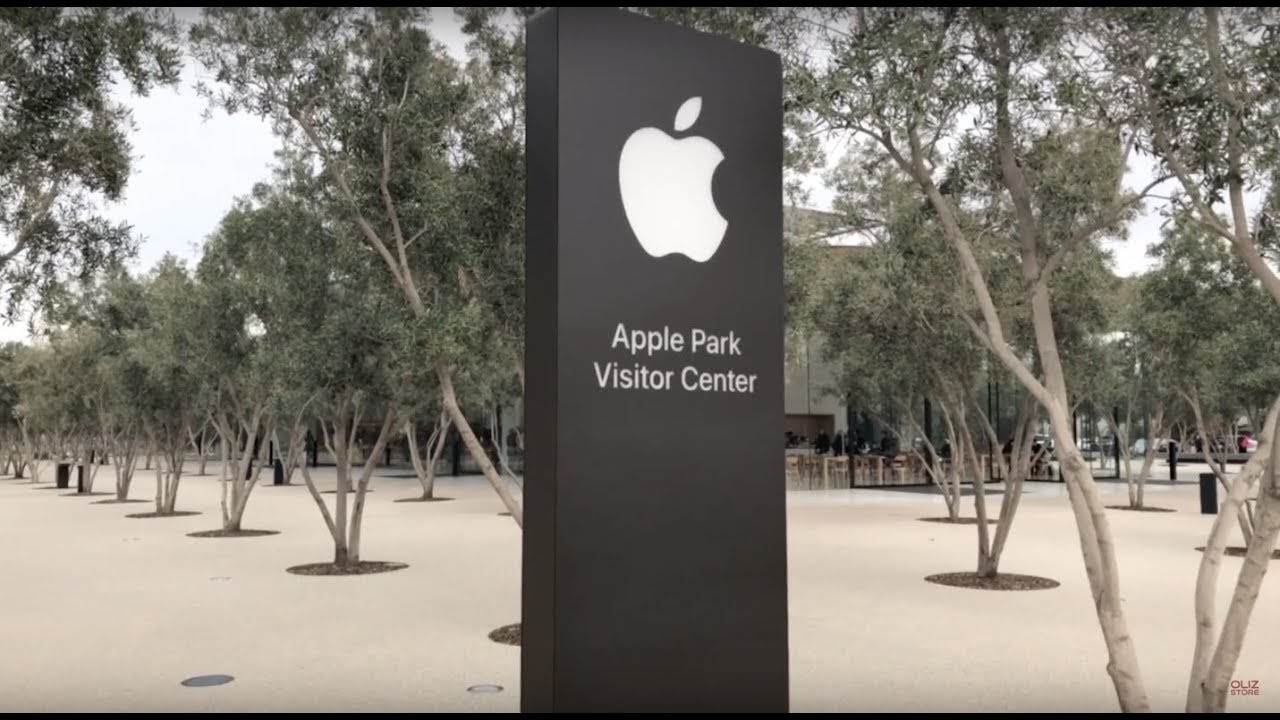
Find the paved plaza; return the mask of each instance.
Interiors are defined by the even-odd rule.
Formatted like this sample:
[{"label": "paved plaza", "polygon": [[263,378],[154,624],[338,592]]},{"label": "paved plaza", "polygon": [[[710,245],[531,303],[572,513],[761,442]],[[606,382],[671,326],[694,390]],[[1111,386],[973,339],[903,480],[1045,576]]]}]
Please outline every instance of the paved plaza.
[{"label": "paved plaza", "polygon": [[[250,502],[243,526],[281,531],[278,536],[196,540],[185,533],[220,527],[216,476],[184,478],[177,506],[199,516],[152,519],[126,519],[148,505],[103,505],[23,480],[0,479],[0,619],[0,711],[516,711],[519,704],[519,649],[489,641],[489,631],[520,619],[520,533],[482,477],[441,478],[436,491],[454,502],[393,503],[418,492],[417,482],[400,470],[376,474],[365,517],[363,559],[406,562],[408,569],[366,577],[308,577],[286,573],[291,565],[332,559],[331,539],[305,487],[259,487]],[[1029,484],[1001,569],[1050,577],[1062,586],[1036,592],[992,592],[944,587],[924,582],[926,574],[973,569],[977,544],[974,527],[917,522],[916,518],[945,512],[939,496],[900,490],[795,491],[788,494],[792,710],[797,711],[1115,711],[1117,706],[1063,485]],[[1155,711],[1181,711],[1193,639],[1193,582],[1211,517],[1198,514],[1194,467],[1187,467],[1178,486],[1154,480],[1147,494],[1149,504],[1177,508],[1175,514],[1108,511],[1119,545],[1124,600]],[[1272,611],[1280,596],[1274,580],[1264,586],[1235,678],[1259,683],[1260,696],[1230,699],[1229,711],[1280,710],[1280,667],[1268,658],[1280,641],[1280,621]],[[231,674],[235,681],[216,687],[183,687],[182,679],[205,674]],[[1219,597],[1224,612],[1241,559],[1226,558]],[[132,497],[154,494],[154,474],[140,470]],[[1125,503],[1124,483],[1100,483],[1109,505]],[[97,490],[111,490],[111,468],[102,468]],[[502,685],[500,693],[468,693],[468,686]],[[332,468],[318,471],[325,488],[333,485]]]}]

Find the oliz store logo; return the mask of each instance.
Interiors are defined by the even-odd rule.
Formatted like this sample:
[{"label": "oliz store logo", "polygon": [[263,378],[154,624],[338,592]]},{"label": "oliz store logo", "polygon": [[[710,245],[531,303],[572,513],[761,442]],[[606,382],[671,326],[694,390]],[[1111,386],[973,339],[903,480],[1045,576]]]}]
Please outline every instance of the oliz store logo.
[{"label": "oliz store logo", "polygon": [[[728,224],[716,206],[712,190],[713,175],[724,158],[721,148],[705,137],[689,136],[677,139],[658,127],[644,127],[632,133],[623,146],[619,159],[619,191],[628,222],[642,250],[656,258],[677,254],[699,263],[707,262],[720,247]],[[697,121],[702,105],[701,96],[688,99],[678,108],[673,125],[676,134],[686,131]]]},{"label": "oliz store logo", "polygon": [[1231,680],[1229,692],[1231,696],[1260,696],[1259,680],[1254,680]]}]

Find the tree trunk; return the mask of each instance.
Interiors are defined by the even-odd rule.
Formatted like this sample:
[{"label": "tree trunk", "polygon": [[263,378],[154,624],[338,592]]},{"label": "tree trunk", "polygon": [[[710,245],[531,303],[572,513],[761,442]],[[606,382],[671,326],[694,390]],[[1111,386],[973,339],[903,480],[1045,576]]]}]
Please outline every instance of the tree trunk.
[{"label": "tree trunk", "polygon": [[[236,428],[237,436],[243,434],[244,438],[244,446],[234,448],[231,464],[233,471],[228,484],[224,477],[224,490],[222,500],[224,524],[224,530],[239,532],[243,515],[249,498],[259,479],[263,466],[263,459],[267,449],[266,443],[260,444],[255,455],[254,450],[265,407],[258,407],[253,410],[248,427],[243,427],[237,422]],[[230,484],[230,498],[225,489]]]},{"label": "tree trunk", "polygon": [[[995,28],[991,50],[996,51],[994,107],[998,156],[1003,185],[1014,205],[1022,276],[1030,287],[1032,329],[1044,379],[1043,385],[1004,339],[999,317],[982,272],[966,236],[950,214],[941,220],[960,256],[968,283],[973,287],[988,326],[986,332],[989,347],[1029,390],[1036,394],[1048,413],[1057,448],[1063,448],[1062,469],[1081,542],[1083,557],[1100,624],[1110,656],[1108,667],[1122,712],[1150,711],[1150,706],[1135,649],[1121,602],[1120,582],[1113,537],[1099,491],[1073,438],[1067,386],[1053,320],[1048,277],[1043,277],[1039,254],[1041,230],[1032,200],[1030,185],[1019,160],[1009,99],[1013,88],[1010,30],[1003,26]],[[915,170],[935,206],[950,207],[924,170],[918,135],[911,135]]]},{"label": "tree trunk", "polygon": [[490,425],[493,430],[494,436],[494,445],[499,462],[500,470],[513,480],[516,480],[516,476],[510,465],[507,450],[506,434],[498,431],[500,427],[500,416],[498,410],[496,409],[490,412]]},{"label": "tree trunk", "polygon": [[[1213,701],[1204,694],[1210,675],[1211,662],[1217,661],[1214,634],[1216,619],[1216,598],[1221,562],[1230,530],[1230,519],[1245,500],[1257,479],[1264,471],[1273,473],[1276,468],[1268,465],[1277,446],[1275,434],[1280,425],[1280,397],[1271,406],[1264,422],[1257,450],[1234,479],[1222,508],[1215,518],[1200,564],[1196,580],[1195,601],[1196,636],[1186,702],[1186,712],[1197,712],[1209,709]],[[1256,543],[1250,542],[1248,546],[1251,552]],[[1235,659],[1231,657],[1230,662],[1234,668]]]},{"label": "tree trunk", "polygon": [[239,532],[241,529],[242,518],[244,513],[245,503],[241,502],[233,504],[233,510],[230,517],[224,526],[224,530],[230,532]]},{"label": "tree trunk", "polygon": [[405,432],[408,439],[408,455],[413,465],[413,474],[417,474],[417,481],[422,487],[422,500],[431,500],[435,495],[435,469],[444,451],[444,443],[448,440],[449,426],[453,423],[447,414],[441,413],[425,445],[428,452],[428,461],[422,461],[422,453],[417,442],[417,428],[415,424],[407,423]]},{"label": "tree trunk", "polygon": [[1130,506],[1139,508],[1144,507],[1145,484],[1150,475],[1150,472],[1155,460],[1156,453],[1149,443],[1147,452],[1144,457],[1136,483],[1136,493],[1130,496]]},{"label": "tree trunk", "polygon": [[162,457],[164,463],[157,463],[157,471],[161,464],[168,466],[164,474],[163,487],[163,508],[160,512],[164,514],[172,514],[176,507],[176,497],[179,489],[185,451],[185,441],[179,433],[164,451]]},{"label": "tree trunk", "polygon": [[371,477],[380,455],[391,436],[395,421],[396,411],[394,407],[388,410],[376,441],[372,450],[367,456],[357,485],[355,502],[350,523],[350,537],[348,545],[351,562],[358,563],[361,544],[361,537],[363,514],[366,503],[366,496]]},{"label": "tree trunk", "polygon": [[234,464],[228,461],[224,455],[219,477],[220,503],[220,510],[222,521],[222,527],[229,530],[230,522],[230,516],[228,510],[228,474],[236,472],[236,470],[232,469]]},{"label": "tree trunk", "polygon": [[[156,484],[155,505],[157,514],[163,514],[165,509],[164,500],[164,475],[158,462],[155,469]],[[148,455],[148,460],[150,459],[150,455]]]},{"label": "tree trunk", "polygon": [[[96,456],[99,449],[91,447],[89,455],[86,459],[87,465],[85,472],[85,485],[84,489],[86,493],[92,493],[95,485],[96,477],[101,465]],[[104,453],[106,446],[104,443],[102,448]]]},{"label": "tree trunk", "polygon": [[[1047,409],[1056,446],[1066,451],[1062,461],[1062,472],[1077,525],[1084,561],[1100,624],[1110,657],[1108,667],[1122,712],[1149,712],[1150,706],[1138,658],[1121,600],[1121,591],[1114,539],[1104,505],[1093,477],[1072,437],[1072,421],[1065,409],[1068,405],[1065,380],[1055,334],[1047,285],[1037,282],[1033,287],[1031,301],[1036,343],[1047,383],[1048,397]],[[1024,251],[1024,270],[1030,278],[1038,276],[1039,268],[1034,262],[1034,251]]]},{"label": "tree trunk", "polygon": [[267,458],[268,465],[272,467],[272,471],[274,474],[274,464],[276,460],[281,463],[283,474],[283,483],[286,485],[290,484],[293,470],[292,466],[295,455],[292,441],[286,451],[285,445],[280,442],[279,429],[274,419],[271,423],[272,428],[271,437],[275,450],[275,459],[271,458],[269,452]]},{"label": "tree trunk", "polygon": [[[954,522],[960,519],[962,492],[961,476],[964,472],[965,450],[963,443],[958,439],[958,432],[949,407],[949,400],[941,397],[939,404],[951,451],[950,465],[942,479],[940,485],[946,505],[949,519]],[[941,472],[943,465],[939,454],[929,445],[939,472]]]},{"label": "tree trunk", "polygon": [[[963,459],[956,456],[957,450],[953,449],[952,454],[951,466],[948,470],[944,481],[947,487],[943,492],[949,519],[954,522],[959,520],[961,507],[961,476],[958,468],[964,467],[957,462]],[[958,444],[953,442],[952,447],[957,448]]]},{"label": "tree trunk", "polygon": [[337,466],[336,470],[337,480],[335,491],[335,508],[334,513],[335,535],[341,538],[341,543],[335,550],[335,557],[342,556],[343,564],[358,562],[358,557],[352,557],[349,551],[348,536],[347,494],[350,489],[350,441],[355,429],[355,423],[351,421],[350,415],[346,413],[347,404],[345,400],[340,409],[338,419],[334,426],[333,437],[334,454]]},{"label": "tree trunk", "polygon": [[290,442],[284,469],[284,481],[286,485],[291,485],[294,472],[300,464],[305,464],[306,460],[305,456],[306,448],[304,427],[299,421],[290,431]]},{"label": "tree trunk", "polygon": [[[977,572],[980,577],[989,578],[994,576],[997,570],[990,551],[991,546],[985,495],[985,480],[979,466],[975,461],[978,471],[974,473],[973,483],[974,501],[977,524],[978,554],[978,567]],[[966,454],[976,459],[976,451],[973,447],[970,433],[962,431],[966,448]]]},{"label": "tree trunk", "polygon": [[[434,462],[430,468],[424,467],[416,438],[417,424],[411,421],[405,424],[404,432],[407,440],[410,458],[417,478],[423,490],[422,500],[430,500],[433,496]],[[428,451],[434,453],[437,437],[445,434],[442,430],[442,425],[437,423],[428,439]]]},{"label": "tree trunk", "polygon": [[427,478],[426,491],[428,497],[433,497],[434,482],[439,461],[446,446],[448,437],[448,431],[453,423],[446,414],[442,413],[439,422],[440,431],[436,438],[434,445],[430,450],[429,463],[426,468]]},{"label": "tree trunk", "polygon": [[1113,538],[1102,502],[1088,468],[1078,450],[1070,442],[1070,436],[1059,428],[1066,427],[1066,418],[1059,418],[1063,424],[1054,423],[1057,444],[1068,449],[1062,464],[1062,470],[1077,525],[1088,578],[1100,624],[1109,653],[1108,674],[1112,677],[1122,712],[1146,712],[1150,709],[1137,655],[1120,599],[1120,585]]},{"label": "tree trunk", "polygon": [[[966,428],[961,434],[974,476],[975,509],[978,521],[979,555],[977,575],[984,578],[993,578],[998,575],[1000,561],[1020,499],[1029,459],[1030,440],[1034,437],[1027,428],[1029,421],[1023,419],[1016,427],[1013,452],[1006,470],[1004,491],[997,520],[994,538],[990,536],[985,491],[985,474],[971,434]],[[1032,405],[1029,395],[1023,407]]]},{"label": "tree trunk", "polygon": [[136,465],[136,439],[127,439],[116,450],[114,468],[116,475],[116,499],[121,502],[127,500]]},{"label": "tree trunk", "polygon": [[[1083,555],[1097,614],[1110,657],[1108,667],[1122,712],[1149,712],[1150,706],[1138,658],[1121,600],[1121,591],[1114,539],[1104,505],[1093,477],[1072,437],[1072,421],[1065,409],[1068,405],[1065,379],[1054,329],[1048,286],[1037,281],[1031,293],[1032,316],[1038,350],[1050,397],[1047,409],[1056,444],[1067,452],[1062,460],[1062,471],[1077,524]],[[1024,250],[1024,272],[1033,279],[1040,273],[1033,251]]]},{"label": "tree trunk", "polygon": [[1042,455],[1032,456],[1035,436],[1033,426],[1037,405],[1031,394],[1025,394],[1020,404],[1015,434],[1014,452],[1011,456],[994,537],[989,553],[989,570],[991,578],[998,574],[999,564],[1011,530],[1012,523],[1019,505],[1025,482],[1035,464],[1040,461]]},{"label": "tree trunk", "polygon": [[[38,449],[35,442],[31,439],[29,429],[24,420],[21,425],[22,445],[26,455],[26,464],[30,471],[30,483],[39,483],[39,464]],[[20,472],[17,477],[22,477]]]},{"label": "tree trunk", "polygon": [[219,438],[219,450],[221,457],[221,468],[218,480],[220,489],[220,510],[223,528],[227,529],[230,524],[230,515],[228,505],[228,486],[229,478],[234,477],[240,472],[238,459],[239,447],[238,437],[233,439],[228,444],[228,438],[231,432],[231,423],[227,420],[225,415],[220,414],[215,424],[215,430]]},{"label": "tree trunk", "polygon": [[164,514],[171,514],[175,511],[176,505],[176,496],[178,480],[176,471],[172,467],[172,463],[167,461],[166,464],[170,465],[170,469],[166,471],[165,475],[164,492]]},{"label": "tree trunk", "polygon": [[320,511],[335,547],[334,564],[342,564],[338,561],[346,562],[346,536],[338,534],[335,520],[323,498],[318,491],[310,474],[308,463],[302,462],[301,469],[303,478],[310,495]]},{"label": "tree trunk", "polygon": [[259,452],[252,467],[251,477],[247,480],[241,480],[238,492],[233,493],[230,521],[226,529],[233,531],[239,531],[242,526],[242,520],[249,500],[260,479],[261,474],[266,464],[267,449],[265,445],[259,448]]},{"label": "tree trunk", "polygon": [[205,430],[209,427],[210,421],[206,419],[200,429],[198,435],[193,428],[188,430],[191,446],[196,453],[199,461],[198,476],[207,476],[206,468],[209,451]]},{"label": "tree trunk", "polygon": [[1273,457],[1272,466],[1267,472],[1270,476],[1262,488],[1254,534],[1248,548],[1216,650],[1210,663],[1204,687],[1204,711],[1221,713],[1225,711],[1228,688],[1239,659],[1249,622],[1280,531],[1280,513],[1276,509],[1275,466],[1277,459]]},{"label": "tree trunk", "polygon": [[443,403],[469,452],[519,527],[523,528],[523,514],[521,506],[515,499],[480,444],[459,405],[451,376],[451,369],[439,364],[435,367],[440,384]]},{"label": "tree trunk", "polygon": [[199,453],[199,461],[198,476],[207,476],[207,463],[209,455],[209,450],[206,443],[202,439],[201,446]]}]

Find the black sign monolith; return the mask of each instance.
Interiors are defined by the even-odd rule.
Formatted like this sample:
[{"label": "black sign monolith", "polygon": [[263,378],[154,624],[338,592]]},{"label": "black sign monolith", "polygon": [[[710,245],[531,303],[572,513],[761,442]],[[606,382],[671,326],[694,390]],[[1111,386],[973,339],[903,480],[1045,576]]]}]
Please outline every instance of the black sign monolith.
[{"label": "black sign monolith", "polygon": [[785,712],[789,709],[783,384],[782,123],[780,59],[770,52],[612,8],[553,8],[534,16],[528,27],[525,461],[521,701],[523,711]]}]

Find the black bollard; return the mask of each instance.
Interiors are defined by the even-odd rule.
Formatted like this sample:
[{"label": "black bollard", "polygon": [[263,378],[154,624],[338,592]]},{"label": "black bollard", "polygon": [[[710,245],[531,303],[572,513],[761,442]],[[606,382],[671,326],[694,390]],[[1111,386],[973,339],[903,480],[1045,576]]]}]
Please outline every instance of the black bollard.
[{"label": "black bollard", "polygon": [[86,468],[84,464],[79,464],[77,467],[77,493],[85,493],[85,482]]},{"label": "black bollard", "polygon": [[1167,446],[1169,471],[1169,478],[1171,482],[1176,482],[1177,478],[1177,457],[1178,451],[1176,441],[1170,440]]},{"label": "black bollard", "polygon": [[58,463],[56,467],[55,481],[57,489],[65,489],[69,488],[70,476],[70,465],[67,463]]},{"label": "black bollard", "polygon": [[284,479],[285,478],[283,462],[278,458],[276,458],[273,465],[273,484],[277,486],[281,486],[285,484]]},{"label": "black bollard", "polygon": [[[1120,476],[1120,463],[1121,457],[1120,438],[1118,434],[1112,433],[1112,450],[1114,466],[1118,477]],[[1113,422],[1115,427],[1119,428],[1119,409],[1116,405],[1113,409]]]},{"label": "black bollard", "polygon": [[1215,474],[1211,473],[1199,473],[1200,506],[1201,514],[1217,514],[1218,510],[1217,493],[1217,479]]}]

